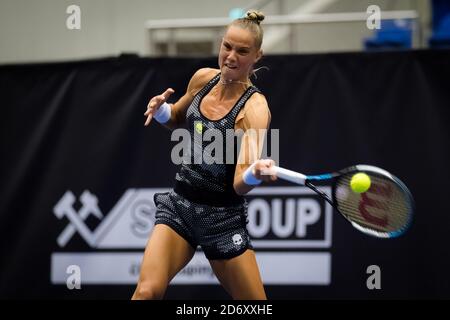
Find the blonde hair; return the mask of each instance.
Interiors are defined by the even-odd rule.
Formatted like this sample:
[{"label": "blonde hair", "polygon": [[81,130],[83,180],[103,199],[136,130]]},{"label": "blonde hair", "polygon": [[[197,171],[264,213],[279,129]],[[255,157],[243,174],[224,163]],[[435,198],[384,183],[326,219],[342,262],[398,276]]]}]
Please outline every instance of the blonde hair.
[{"label": "blonde hair", "polygon": [[262,44],[263,38],[263,30],[260,25],[261,21],[263,21],[265,17],[263,13],[253,10],[249,10],[244,17],[236,19],[229,25],[227,29],[231,26],[237,26],[250,31],[254,34],[255,38],[255,44],[258,49],[260,49]]}]

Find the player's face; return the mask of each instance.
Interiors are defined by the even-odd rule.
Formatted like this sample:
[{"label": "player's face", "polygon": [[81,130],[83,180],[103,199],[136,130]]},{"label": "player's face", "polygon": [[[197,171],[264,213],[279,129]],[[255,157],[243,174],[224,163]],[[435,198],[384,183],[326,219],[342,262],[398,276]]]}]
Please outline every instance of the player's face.
[{"label": "player's face", "polygon": [[223,38],[220,49],[219,56],[219,65],[223,76],[225,80],[238,80],[245,81],[249,76],[253,68],[253,65],[259,60],[262,55],[262,51],[255,46],[254,35],[248,30],[235,26],[230,26]]}]

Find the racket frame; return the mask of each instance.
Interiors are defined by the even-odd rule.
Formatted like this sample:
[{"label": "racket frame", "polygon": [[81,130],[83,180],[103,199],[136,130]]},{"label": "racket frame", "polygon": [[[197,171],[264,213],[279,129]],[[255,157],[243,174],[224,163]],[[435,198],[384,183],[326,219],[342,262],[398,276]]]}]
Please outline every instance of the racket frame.
[{"label": "racket frame", "polygon": [[[366,234],[379,238],[393,238],[398,237],[406,232],[410,227],[414,210],[414,201],[410,192],[404,183],[399,179],[385,170],[374,166],[368,165],[361,164],[357,165],[351,166],[336,172],[318,175],[306,175],[290,170],[276,166],[272,169],[279,178],[298,184],[306,186],[321,196],[325,200],[349,222],[351,223],[353,227]],[[317,181],[322,182],[331,180],[333,190],[335,190],[337,177],[350,173],[351,172],[358,172],[375,173],[386,177],[392,180],[404,193],[408,200],[409,208],[408,219],[405,225],[399,230],[388,232],[381,232],[365,228],[352,221],[344,214],[339,210],[335,196],[335,191],[332,192],[332,199],[325,193],[319,190],[313,183],[313,181]]]}]

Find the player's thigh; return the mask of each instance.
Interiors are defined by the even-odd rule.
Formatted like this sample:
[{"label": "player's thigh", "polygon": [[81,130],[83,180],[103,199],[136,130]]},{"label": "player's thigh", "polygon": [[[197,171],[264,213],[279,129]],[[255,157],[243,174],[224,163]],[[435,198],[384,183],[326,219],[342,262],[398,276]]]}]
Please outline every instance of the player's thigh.
[{"label": "player's thigh", "polygon": [[164,284],[167,284],[192,258],[195,252],[195,250],[187,241],[168,226],[163,224],[157,224],[154,228],[146,247],[141,267],[140,277],[139,282],[152,281],[160,281]]},{"label": "player's thigh", "polygon": [[253,299],[260,300],[267,300],[256,259],[255,254],[253,250],[248,249],[242,254],[236,257],[230,259],[216,260],[210,260],[211,267],[219,280],[223,286],[234,299],[243,300]]}]

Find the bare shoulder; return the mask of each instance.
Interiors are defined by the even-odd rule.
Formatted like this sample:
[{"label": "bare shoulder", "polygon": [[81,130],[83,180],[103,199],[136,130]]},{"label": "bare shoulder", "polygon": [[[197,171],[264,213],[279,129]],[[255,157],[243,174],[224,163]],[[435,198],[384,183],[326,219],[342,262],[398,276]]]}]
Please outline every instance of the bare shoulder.
[{"label": "bare shoulder", "polygon": [[255,92],[249,99],[246,104],[246,109],[249,109],[257,111],[262,111],[266,112],[269,111],[269,107],[266,99],[264,95],[258,92]]},{"label": "bare shoulder", "polygon": [[240,117],[237,117],[243,119],[242,125],[246,128],[266,128],[269,126],[271,119],[271,115],[267,100],[263,94],[259,93],[254,93],[246,103],[246,104]]},{"label": "bare shoulder", "polygon": [[197,70],[192,77],[189,83],[188,90],[191,95],[194,96],[215,76],[219,73],[219,69],[207,68],[202,68],[198,70]]},{"label": "bare shoulder", "polygon": [[245,108],[245,114],[252,117],[258,116],[259,117],[263,116],[264,117],[269,117],[270,119],[270,111],[267,100],[263,94],[256,92],[250,98],[247,102]]}]

